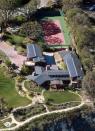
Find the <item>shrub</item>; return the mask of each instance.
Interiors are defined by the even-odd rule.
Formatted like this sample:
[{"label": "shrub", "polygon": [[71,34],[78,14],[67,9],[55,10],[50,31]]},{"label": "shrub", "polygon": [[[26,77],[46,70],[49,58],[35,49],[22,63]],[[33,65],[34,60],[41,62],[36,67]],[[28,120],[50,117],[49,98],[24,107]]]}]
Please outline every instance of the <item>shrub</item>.
[{"label": "shrub", "polygon": [[19,23],[22,23],[26,21],[26,17],[22,15],[17,16],[15,17],[15,21]]},{"label": "shrub", "polygon": [[5,63],[7,66],[8,67],[12,66],[11,65],[11,61],[10,60],[6,60]]}]

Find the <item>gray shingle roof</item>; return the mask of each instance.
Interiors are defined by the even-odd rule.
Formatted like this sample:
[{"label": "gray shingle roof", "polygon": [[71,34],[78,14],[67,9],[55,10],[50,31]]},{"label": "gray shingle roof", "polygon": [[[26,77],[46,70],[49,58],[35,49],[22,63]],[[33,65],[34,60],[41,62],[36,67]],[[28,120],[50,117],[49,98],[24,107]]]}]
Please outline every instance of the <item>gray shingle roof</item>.
[{"label": "gray shingle roof", "polygon": [[27,58],[33,58],[38,57],[42,57],[42,53],[40,47],[38,45],[34,44],[28,44],[27,47]]},{"label": "gray shingle roof", "polygon": [[35,66],[35,73],[38,74],[43,74],[41,73],[45,70],[44,67],[39,66]]},{"label": "gray shingle roof", "polygon": [[68,51],[60,51],[60,54],[65,62],[65,63],[67,66],[69,73],[70,77],[73,77],[71,78],[76,77],[83,78],[83,72],[81,64],[77,56],[74,52]]},{"label": "gray shingle roof", "polygon": [[57,80],[69,80],[69,72],[67,72],[60,70],[55,71],[57,70],[48,70],[43,72],[42,73],[42,74],[35,76],[31,75],[27,76],[27,79],[32,80],[34,80],[38,85],[42,85],[44,83],[48,81]]},{"label": "gray shingle roof", "polygon": [[36,74],[39,74],[36,76],[32,75],[26,77],[28,78],[26,79],[33,80],[39,85],[41,85],[47,81],[60,80],[64,80],[62,81],[66,80],[70,80],[70,77],[74,78],[75,77],[82,79],[83,77],[83,72],[81,64],[77,56],[74,52],[68,51],[61,51],[59,52],[61,56],[66,64],[68,69],[68,71],[54,69],[50,70],[44,70],[40,67],[35,67]]}]

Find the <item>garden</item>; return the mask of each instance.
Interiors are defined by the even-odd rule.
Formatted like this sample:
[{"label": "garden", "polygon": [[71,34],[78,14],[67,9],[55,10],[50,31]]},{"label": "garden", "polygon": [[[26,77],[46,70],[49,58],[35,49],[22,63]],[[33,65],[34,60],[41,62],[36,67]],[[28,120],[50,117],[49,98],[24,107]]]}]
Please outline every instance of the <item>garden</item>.
[{"label": "garden", "polygon": [[17,110],[13,112],[14,116],[17,121],[24,121],[28,118],[38,114],[46,112],[46,109],[43,105],[39,104],[35,104],[37,105],[33,105],[27,108],[17,109]]},{"label": "garden", "polygon": [[24,85],[26,89],[30,92],[35,92],[33,93],[37,92],[35,93],[41,93],[43,89],[42,87],[37,86],[37,84],[32,81],[25,81]]}]

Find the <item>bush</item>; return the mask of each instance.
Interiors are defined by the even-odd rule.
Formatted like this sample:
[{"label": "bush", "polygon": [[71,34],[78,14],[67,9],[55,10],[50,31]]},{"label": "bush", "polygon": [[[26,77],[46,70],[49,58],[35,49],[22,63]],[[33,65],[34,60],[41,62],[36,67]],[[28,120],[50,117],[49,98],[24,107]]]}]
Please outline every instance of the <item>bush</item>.
[{"label": "bush", "polygon": [[16,47],[17,52],[22,55],[25,55],[26,54],[26,50],[20,46]]},{"label": "bush", "polygon": [[20,45],[21,46],[24,40],[24,37],[23,37],[16,35],[10,35],[11,42],[16,45]]},{"label": "bush", "polygon": [[15,17],[15,21],[19,23],[24,23],[26,21],[26,17],[22,15],[17,16]]},{"label": "bush", "polygon": [[10,60],[6,60],[5,63],[7,66],[8,67],[12,66],[11,65],[11,61]]},{"label": "bush", "polygon": [[32,69],[29,67],[25,65],[23,65],[21,69],[21,75],[27,75],[32,74]]},{"label": "bush", "polygon": [[18,82],[22,82],[25,78],[22,76],[17,76],[16,79]]}]

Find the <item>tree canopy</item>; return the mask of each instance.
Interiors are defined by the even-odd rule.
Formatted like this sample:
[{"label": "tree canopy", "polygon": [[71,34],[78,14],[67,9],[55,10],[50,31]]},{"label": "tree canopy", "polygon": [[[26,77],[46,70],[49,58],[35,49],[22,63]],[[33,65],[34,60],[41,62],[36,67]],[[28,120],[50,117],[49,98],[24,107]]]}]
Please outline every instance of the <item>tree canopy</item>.
[{"label": "tree canopy", "polygon": [[95,72],[93,71],[94,72],[89,71],[91,72],[87,72],[87,73],[83,80],[82,86],[87,92],[91,97],[95,99]]},{"label": "tree canopy", "polygon": [[6,25],[7,21],[12,17],[15,9],[19,7],[23,4],[23,0],[0,0],[0,23],[4,25],[2,26]]},{"label": "tree canopy", "polygon": [[42,37],[42,27],[39,22],[35,21],[30,21],[32,22],[27,22],[23,24],[21,28],[19,33],[22,35],[24,35],[32,39],[36,39],[40,37]]}]

